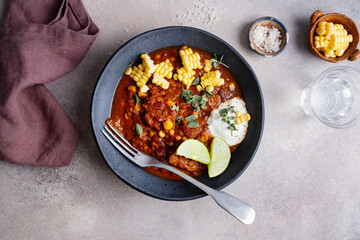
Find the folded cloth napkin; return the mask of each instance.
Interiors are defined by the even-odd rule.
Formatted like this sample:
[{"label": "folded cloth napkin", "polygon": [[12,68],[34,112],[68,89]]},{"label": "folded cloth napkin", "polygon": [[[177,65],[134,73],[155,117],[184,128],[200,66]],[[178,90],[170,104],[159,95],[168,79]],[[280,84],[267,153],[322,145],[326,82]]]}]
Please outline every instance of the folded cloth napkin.
[{"label": "folded cloth napkin", "polygon": [[3,19],[3,25],[0,31],[0,160],[18,164],[41,166],[66,166],[71,162],[79,142],[80,136],[79,131],[52,95],[43,84],[56,80],[75,69],[84,57],[95,39],[99,31],[95,24],[93,23],[80,0],[9,0],[7,10]]}]

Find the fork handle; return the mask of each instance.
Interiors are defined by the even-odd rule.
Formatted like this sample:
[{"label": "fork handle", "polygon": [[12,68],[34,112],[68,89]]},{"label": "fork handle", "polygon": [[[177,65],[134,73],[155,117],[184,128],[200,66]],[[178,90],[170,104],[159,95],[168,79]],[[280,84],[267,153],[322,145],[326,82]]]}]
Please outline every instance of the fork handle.
[{"label": "fork handle", "polygon": [[224,192],[213,189],[184,173],[178,169],[172,166],[163,163],[159,163],[156,167],[163,168],[172,172],[185,179],[196,186],[202,190],[215,200],[217,204],[233,216],[245,224],[250,224],[254,221],[255,217],[255,210],[250,206],[231,195]]}]

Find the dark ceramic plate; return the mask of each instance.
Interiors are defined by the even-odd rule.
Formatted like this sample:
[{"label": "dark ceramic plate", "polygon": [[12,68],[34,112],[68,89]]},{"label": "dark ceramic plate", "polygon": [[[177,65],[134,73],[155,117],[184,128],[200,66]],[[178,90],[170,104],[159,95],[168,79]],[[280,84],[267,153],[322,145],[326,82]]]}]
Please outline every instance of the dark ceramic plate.
[{"label": "dark ceramic plate", "polygon": [[244,99],[247,105],[247,109],[252,118],[249,124],[247,135],[234,154],[226,171],[218,177],[211,179],[205,174],[197,179],[203,183],[218,190],[230,184],[242,174],[254,156],[259,145],[263,129],[264,115],[264,108],[261,90],[255,74],[249,65],[237,51],[221,39],[214,35],[202,30],[193,28],[176,26],[157,29],[146,32],[135,37],[122,46],[118,50],[109,61],[100,76],[93,95],[91,117],[94,134],[101,152],[107,164],[118,177],[135,189],[148,195],[161,199],[174,201],[195,199],[206,195],[201,190],[186,181],[176,182],[165,180],[148,173],[130,161],[117,151],[103,135],[101,130],[110,114],[113,96],[120,79],[127,67],[137,60],[141,54],[165,47],[186,45],[202,49],[211,53],[215,53],[219,56],[224,55],[223,61],[228,65],[239,82],[243,92]]}]

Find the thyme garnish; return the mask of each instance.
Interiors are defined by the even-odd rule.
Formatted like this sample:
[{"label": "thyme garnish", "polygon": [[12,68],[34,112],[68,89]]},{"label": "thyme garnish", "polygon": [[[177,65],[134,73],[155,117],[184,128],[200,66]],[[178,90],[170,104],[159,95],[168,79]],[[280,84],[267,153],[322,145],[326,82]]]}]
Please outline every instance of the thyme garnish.
[{"label": "thyme garnish", "polygon": [[223,54],[218,61],[217,56],[214,52],[214,58],[210,59],[210,61],[212,61],[214,69],[215,68],[219,65],[221,64],[222,65],[228,68],[230,67],[228,66],[222,62],[222,60],[224,56]]}]

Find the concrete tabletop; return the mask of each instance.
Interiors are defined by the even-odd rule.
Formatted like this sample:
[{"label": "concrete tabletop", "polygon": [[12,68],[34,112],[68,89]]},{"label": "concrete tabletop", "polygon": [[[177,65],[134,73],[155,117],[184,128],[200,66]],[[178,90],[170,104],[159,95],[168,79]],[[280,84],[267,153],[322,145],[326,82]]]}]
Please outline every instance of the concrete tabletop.
[{"label": "concrete tabletop", "polygon": [[[0,239],[255,239],[287,239],[360,239],[360,152],[359,148],[360,124],[348,129],[333,129],[304,114],[299,105],[301,91],[323,71],[334,66],[351,66],[360,70],[360,60],[353,62],[345,61],[339,64],[330,63],[319,59],[311,52],[308,43],[309,18],[314,11],[320,9],[325,13],[340,12],[350,17],[360,27],[360,4],[359,0],[337,1],[333,0],[309,1],[284,0],[278,1],[255,0],[249,1],[207,1],[203,0],[169,1],[98,1],[84,0],[85,6],[101,32],[88,54],[78,68],[63,78],[47,85],[81,131],[82,137],[74,158],[69,166],[60,168],[46,168],[21,166],[0,162]],[[99,152],[92,133],[90,121],[90,108],[92,93],[102,68],[117,48],[131,38],[145,31],[160,27],[182,25],[197,27],[213,33],[228,42],[246,59],[256,73],[262,88],[265,105],[265,123],[263,137],[256,156],[245,172],[233,183],[223,190],[254,206],[257,214],[253,225],[244,225],[223,210],[209,197],[183,202],[172,202],[155,199],[134,190],[120,180],[111,172]],[[286,26],[290,35],[289,45],[282,54],[274,58],[263,58],[250,49],[248,41],[248,29],[255,19],[269,15],[280,19]],[[4,0],[0,4],[3,10]]]}]

